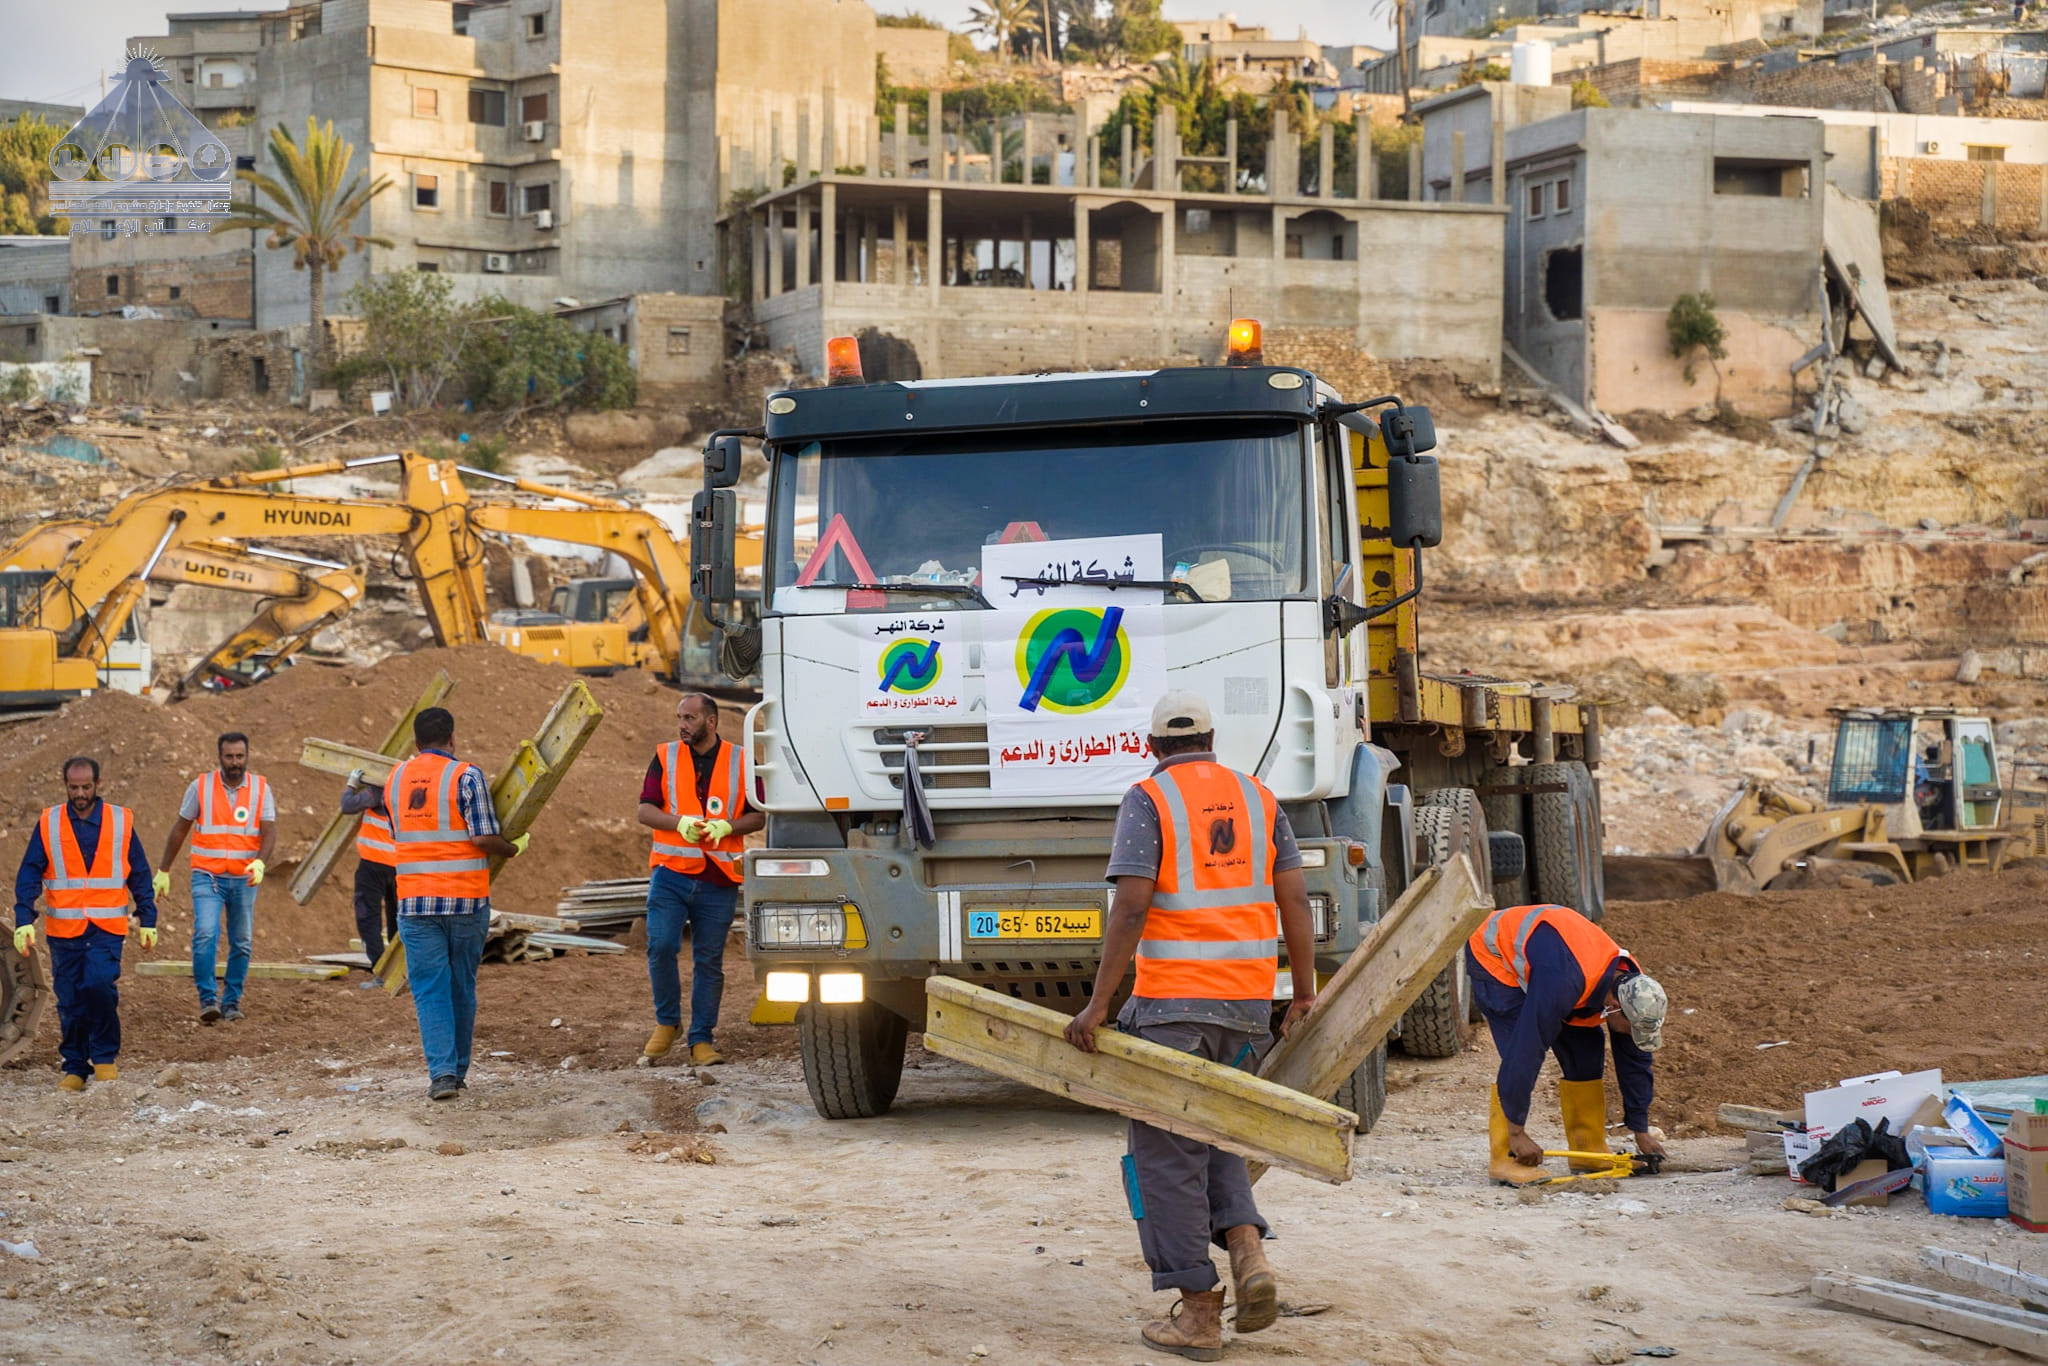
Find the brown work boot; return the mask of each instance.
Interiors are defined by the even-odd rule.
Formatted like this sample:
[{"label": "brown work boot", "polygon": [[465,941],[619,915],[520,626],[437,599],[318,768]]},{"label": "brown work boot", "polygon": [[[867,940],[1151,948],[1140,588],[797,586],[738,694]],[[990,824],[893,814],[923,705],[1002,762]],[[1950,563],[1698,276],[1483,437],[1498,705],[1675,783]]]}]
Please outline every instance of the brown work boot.
[{"label": "brown work boot", "polygon": [[678,1026],[657,1025],[643,1048],[643,1055],[651,1059],[663,1057],[670,1051],[673,1046],[679,1031]]},{"label": "brown work boot", "polygon": [[94,1079],[98,1081],[112,1081],[118,1079],[119,1075],[118,1065],[112,1063],[94,1064]]},{"label": "brown work boot", "polygon": [[61,1091],[72,1092],[79,1092],[86,1089],[86,1079],[78,1074],[65,1073],[57,1086]]},{"label": "brown work boot", "polygon": [[1257,1226],[1246,1224],[1227,1229],[1226,1238],[1235,1290],[1237,1313],[1232,1323],[1238,1333],[1255,1332],[1271,1326],[1278,1318],[1277,1280],[1262,1249],[1262,1236]]},{"label": "brown work boot", "polygon": [[721,1065],[725,1062],[724,1057],[710,1043],[700,1043],[691,1046],[691,1062],[699,1066]]},{"label": "brown work boot", "polygon": [[1221,1312],[1225,1293],[1219,1288],[1204,1292],[1184,1292],[1167,1318],[1149,1323],[1142,1329],[1141,1340],[1152,1349],[1200,1361],[1216,1361],[1222,1356],[1222,1335]]}]

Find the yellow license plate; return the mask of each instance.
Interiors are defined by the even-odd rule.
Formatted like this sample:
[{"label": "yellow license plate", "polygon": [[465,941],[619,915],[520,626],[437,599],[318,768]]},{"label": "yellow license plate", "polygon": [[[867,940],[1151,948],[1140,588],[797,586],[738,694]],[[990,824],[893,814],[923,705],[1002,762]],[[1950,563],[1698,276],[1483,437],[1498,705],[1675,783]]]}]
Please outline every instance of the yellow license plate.
[{"label": "yellow license plate", "polygon": [[1050,941],[1063,940],[1095,940],[1101,937],[1101,910],[1094,908],[1054,908],[1050,909],[968,909],[967,937],[973,939]]}]

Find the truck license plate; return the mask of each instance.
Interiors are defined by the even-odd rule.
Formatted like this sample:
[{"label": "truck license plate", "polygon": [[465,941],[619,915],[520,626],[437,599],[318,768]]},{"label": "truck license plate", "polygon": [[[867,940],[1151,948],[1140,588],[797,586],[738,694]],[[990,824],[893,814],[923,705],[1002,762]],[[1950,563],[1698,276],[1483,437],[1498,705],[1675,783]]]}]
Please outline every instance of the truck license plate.
[{"label": "truck license plate", "polygon": [[1054,908],[1023,910],[969,910],[967,934],[970,939],[991,939],[1044,941],[1063,940],[1095,940],[1101,937],[1101,910],[1094,908]]}]

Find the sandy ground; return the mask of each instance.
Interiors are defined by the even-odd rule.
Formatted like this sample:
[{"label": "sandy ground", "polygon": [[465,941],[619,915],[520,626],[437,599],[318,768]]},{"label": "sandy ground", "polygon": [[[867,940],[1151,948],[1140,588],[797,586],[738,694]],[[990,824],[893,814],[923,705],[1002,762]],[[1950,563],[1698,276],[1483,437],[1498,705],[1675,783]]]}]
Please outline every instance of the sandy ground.
[{"label": "sandy ground", "polygon": [[[1122,1123],[913,1050],[896,1111],[877,1122],[826,1123],[808,1107],[789,1030],[746,1027],[744,991],[729,992],[722,1039],[740,1060],[715,1072],[631,1066],[646,1008],[635,955],[486,968],[473,1090],[455,1103],[428,1103],[406,1003],[340,984],[254,983],[251,1020],[234,1028],[187,1025],[189,983],[130,980],[128,1076],[72,1097],[54,1091],[48,1037],[33,1061],[0,1072],[0,1238],[35,1242],[38,1261],[0,1254],[0,1360],[45,1362],[952,1361],[1146,1361],[1136,1329],[1169,1301],[1151,1294],[1117,1180]],[[1625,1184],[1517,1194],[1484,1183],[1483,1107],[1493,1054],[1484,1043],[1445,1063],[1394,1059],[1385,1121],[1358,1145],[1355,1180],[1336,1188],[1277,1173],[1260,1187],[1287,1303],[1327,1309],[1233,1343],[1228,1359],[1590,1362],[1669,1345],[1686,1361],[1995,1361],[2004,1352],[1822,1306],[1804,1291],[1817,1267],[1913,1279],[1917,1248],[1931,1242],[2014,1263],[2038,1256],[2038,1242],[2004,1222],[1938,1219],[1909,1197],[1890,1209],[1816,1218],[1783,1210],[1788,1180],[1744,1175],[1738,1134],[1676,1140],[1678,1162],[1698,1170]],[[1554,1092],[1546,1083],[1534,1107],[1539,1137],[1558,1142]],[[1639,935],[1682,908],[1615,908]],[[1876,1001],[1839,1027],[1854,1033],[1886,1010]]]}]

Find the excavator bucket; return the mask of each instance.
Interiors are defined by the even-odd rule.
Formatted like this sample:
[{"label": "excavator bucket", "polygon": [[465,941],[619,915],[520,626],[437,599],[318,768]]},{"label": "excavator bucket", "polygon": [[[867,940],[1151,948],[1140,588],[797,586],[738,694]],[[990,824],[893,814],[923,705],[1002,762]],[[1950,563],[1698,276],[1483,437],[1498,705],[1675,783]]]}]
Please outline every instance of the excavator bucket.
[{"label": "excavator bucket", "polygon": [[0,1065],[4,1065],[29,1047],[33,1041],[38,1021],[54,998],[43,971],[40,958],[33,955],[25,959],[10,949],[0,950]]}]

